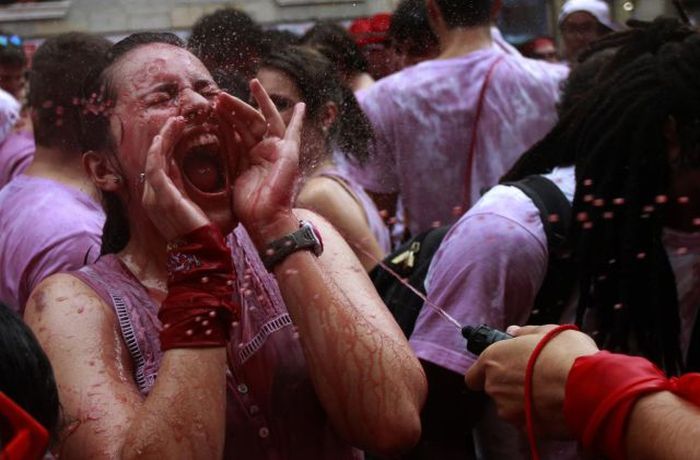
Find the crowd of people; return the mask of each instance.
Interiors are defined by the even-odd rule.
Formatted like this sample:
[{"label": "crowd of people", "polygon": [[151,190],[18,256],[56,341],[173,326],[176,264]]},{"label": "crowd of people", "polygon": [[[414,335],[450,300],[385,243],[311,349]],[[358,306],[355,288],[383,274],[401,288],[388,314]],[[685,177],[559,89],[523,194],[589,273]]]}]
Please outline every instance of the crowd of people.
[{"label": "crowd of people", "polygon": [[[542,36],[514,48],[495,27],[502,3],[497,0],[401,0],[394,12],[357,20],[349,26],[319,21],[302,36],[264,28],[240,10],[226,7],[197,20],[186,42],[171,32],[137,32],[116,43],[77,31],[48,38],[27,63],[20,36],[0,34],[0,458],[240,458],[244,459],[699,458],[700,448],[693,441],[700,422],[700,287],[700,34],[684,16],[618,25],[603,0],[568,0],[558,20],[563,47]],[[373,274],[384,270],[400,285],[419,279],[411,294],[422,298],[408,326]],[[489,345],[480,356],[469,351],[460,327],[484,324],[513,336]],[[434,253],[420,248],[430,237],[440,242]]]}]

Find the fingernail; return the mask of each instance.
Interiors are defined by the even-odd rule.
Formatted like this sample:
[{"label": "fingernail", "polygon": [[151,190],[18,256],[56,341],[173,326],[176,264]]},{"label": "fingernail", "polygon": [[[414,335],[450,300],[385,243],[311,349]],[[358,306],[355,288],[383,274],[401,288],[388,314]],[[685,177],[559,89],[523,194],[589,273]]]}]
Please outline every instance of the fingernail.
[{"label": "fingernail", "polygon": [[511,335],[514,335],[519,331],[520,327],[515,325],[512,325],[507,328],[506,332]]}]

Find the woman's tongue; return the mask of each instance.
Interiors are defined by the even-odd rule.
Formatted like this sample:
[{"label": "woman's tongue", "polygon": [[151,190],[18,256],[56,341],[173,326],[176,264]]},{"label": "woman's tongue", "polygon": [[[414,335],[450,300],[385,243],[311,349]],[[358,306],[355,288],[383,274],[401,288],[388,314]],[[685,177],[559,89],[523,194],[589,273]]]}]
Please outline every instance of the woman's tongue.
[{"label": "woman's tongue", "polygon": [[220,165],[216,159],[208,155],[187,155],[184,160],[183,167],[184,172],[191,184],[201,191],[207,193],[214,193],[219,191],[223,188],[222,179],[220,172]]}]

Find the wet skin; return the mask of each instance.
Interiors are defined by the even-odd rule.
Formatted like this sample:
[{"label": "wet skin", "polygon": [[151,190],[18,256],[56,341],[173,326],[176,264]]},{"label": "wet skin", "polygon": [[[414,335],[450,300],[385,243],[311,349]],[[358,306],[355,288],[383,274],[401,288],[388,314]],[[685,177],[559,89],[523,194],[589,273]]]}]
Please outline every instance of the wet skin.
[{"label": "wet skin", "polygon": [[[298,228],[298,217],[316,222],[327,246],[320,259],[303,250],[292,255],[274,269],[282,295],[299,333],[311,380],[334,429],[351,444],[391,456],[412,446],[420,432],[419,413],[427,389],[423,372],[397,325],[383,307],[363,269],[342,238],[329,224],[315,214],[291,208],[293,186],[299,175],[297,164],[304,106],[297,106],[288,128],[258,82],[250,85],[261,112],[216,90],[201,63],[185,51],[168,45],[150,44],[129,51],[111,71],[118,95],[110,120],[118,148],[119,168],[95,154],[88,154],[85,161],[98,188],[121,194],[134,232],[125,250],[118,254],[158,304],[165,294],[165,242],[212,221],[225,230],[240,220],[260,249],[267,243]],[[164,353],[156,383],[147,397],[140,396],[133,377],[133,365],[119,332],[118,322],[113,310],[94,291],[69,274],[52,275],[39,285],[27,305],[25,317],[53,364],[65,417],[74,423],[66,427],[60,449],[64,458],[146,458],[220,458],[224,446],[226,348],[168,350]],[[219,129],[214,131],[223,148],[228,188],[212,195],[195,188],[215,186],[206,170],[203,178],[182,179],[202,167],[180,168],[190,133],[203,128],[211,119],[218,120]],[[125,180],[113,180],[123,174]]]}]

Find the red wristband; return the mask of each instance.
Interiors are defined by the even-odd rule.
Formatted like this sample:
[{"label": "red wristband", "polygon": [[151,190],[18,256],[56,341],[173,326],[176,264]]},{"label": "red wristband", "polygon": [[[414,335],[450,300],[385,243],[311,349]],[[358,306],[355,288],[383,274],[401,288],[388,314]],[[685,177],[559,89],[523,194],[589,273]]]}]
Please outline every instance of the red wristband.
[{"label": "red wristband", "polygon": [[163,325],[160,337],[162,351],[175,348],[212,347],[224,346],[228,342],[231,322],[240,316],[239,307],[233,300],[233,288],[235,279],[230,251],[226,245],[220,231],[211,224],[199,228],[168,245],[168,294],[161,307],[158,316]]},{"label": "red wristband", "polygon": [[645,394],[666,390],[673,391],[677,385],[666,378],[663,372],[646,359],[602,351],[594,355],[581,357],[576,360],[567,380],[565,395],[564,413],[568,428],[587,449],[601,451],[608,457],[614,459],[626,459],[626,429],[628,418],[637,400]]}]

